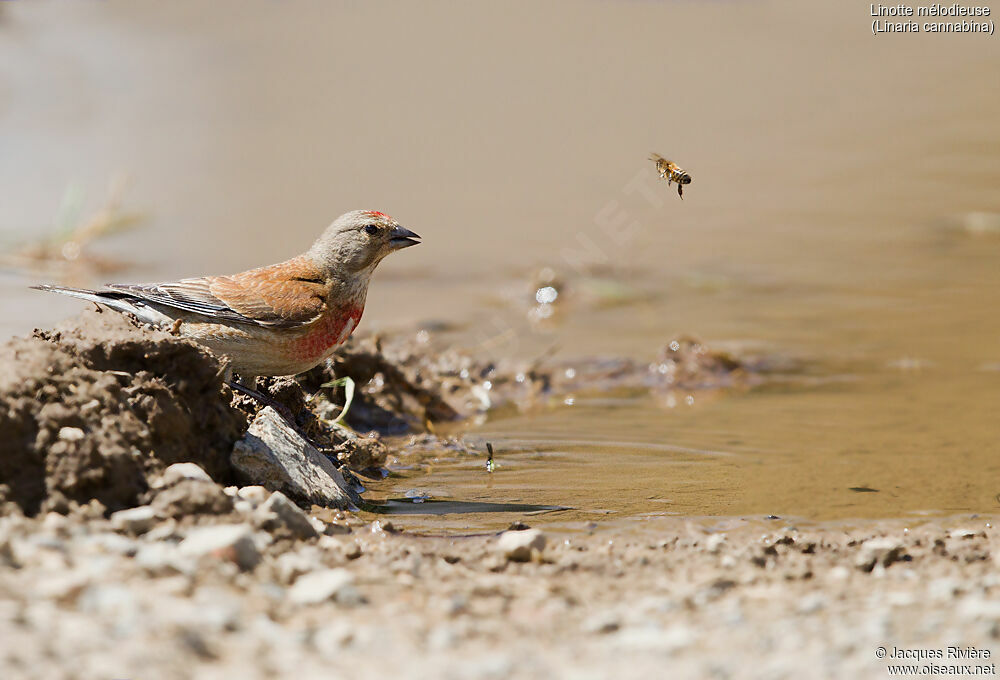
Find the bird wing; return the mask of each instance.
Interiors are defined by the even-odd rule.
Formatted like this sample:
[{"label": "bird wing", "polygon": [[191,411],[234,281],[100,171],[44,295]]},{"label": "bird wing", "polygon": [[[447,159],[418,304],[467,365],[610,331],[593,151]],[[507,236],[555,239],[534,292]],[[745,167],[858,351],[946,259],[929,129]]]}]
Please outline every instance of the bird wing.
[{"label": "bird wing", "polygon": [[288,261],[228,276],[214,276],[184,279],[173,282],[149,284],[108,284],[107,288],[128,293],[146,301],[222,320],[280,328],[298,327],[314,321],[326,311],[329,286],[321,272],[304,255]]}]

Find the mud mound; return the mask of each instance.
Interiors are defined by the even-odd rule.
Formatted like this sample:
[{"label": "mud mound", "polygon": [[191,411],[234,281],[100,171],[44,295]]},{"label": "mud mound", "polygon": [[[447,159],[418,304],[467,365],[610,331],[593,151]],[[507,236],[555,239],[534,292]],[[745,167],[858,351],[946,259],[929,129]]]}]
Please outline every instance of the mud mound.
[{"label": "mud mound", "polygon": [[[344,403],[343,387],[323,387],[336,378],[351,377],[359,387],[345,421],[358,431],[375,431],[390,435],[434,431],[434,424],[472,418],[478,415],[511,407],[521,410],[544,408],[570,394],[622,391],[659,397],[678,391],[741,389],[761,384],[776,367],[769,357],[739,356],[708,347],[695,339],[682,337],[669,341],[652,361],[618,357],[589,357],[561,360],[545,357],[532,361],[482,359],[454,348],[436,350],[402,334],[388,339],[372,337],[350,340],[325,364],[297,378],[306,391],[320,398],[316,408]],[[339,406],[329,409],[332,415],[339,413]]]},{"label": "mud mound", "polygon": [[51,331],[36,331],[32,337],[15,339],[0,348],[0,460],[0,485],[6,485],[6,495],[30,515],[41,510],[65,510],[71,501],[82,503],[98,498],[111,511],[135,505],[148,487],[147,477],[174,462],[195,461],[219,483],[229,483],[232,476],[229,460],[232,444],[245,431],[246,416],[230,406],[228,394],[222,393],[222,362],[194,344],[153,329],[139,328],[121,315],[89,311]]}]

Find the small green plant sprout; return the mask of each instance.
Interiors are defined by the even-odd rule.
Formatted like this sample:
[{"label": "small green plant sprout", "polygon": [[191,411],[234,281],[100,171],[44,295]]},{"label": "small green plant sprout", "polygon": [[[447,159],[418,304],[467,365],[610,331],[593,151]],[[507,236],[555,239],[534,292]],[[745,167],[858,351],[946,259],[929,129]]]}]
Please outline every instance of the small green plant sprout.
[{"label": "small green plant sprout", "polygon": [[355,392],[355,382],[350,376],[346,376],[322,384],[321,388],[330,388],[343,386],[345,391],[345,403],[338,417],[330,424],[335,425],[340,425],[346,416],[352,404]]}]

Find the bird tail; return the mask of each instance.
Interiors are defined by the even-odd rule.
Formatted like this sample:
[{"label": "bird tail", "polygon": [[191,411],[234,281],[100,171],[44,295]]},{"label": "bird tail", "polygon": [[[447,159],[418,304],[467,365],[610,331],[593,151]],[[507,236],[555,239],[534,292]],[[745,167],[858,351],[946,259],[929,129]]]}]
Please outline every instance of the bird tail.
[{"label": "bird tail", "polygon": [[144,321],[153,321],[143,318],[149,315],[148,310],[145,305],[138,305],[135,297],[128,294],[115,291],[99,291],[55,285],[42,284],[31,286],[32,289],[58,293],[85,300],[108,307],[117,311],[134,315]]}]

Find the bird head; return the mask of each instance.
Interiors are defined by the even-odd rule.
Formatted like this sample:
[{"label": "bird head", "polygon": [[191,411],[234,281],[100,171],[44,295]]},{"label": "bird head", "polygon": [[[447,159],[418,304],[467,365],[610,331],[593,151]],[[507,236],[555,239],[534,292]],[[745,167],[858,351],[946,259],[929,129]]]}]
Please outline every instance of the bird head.
[{"label": "bird head", "polygon": [[335,220],[312,246],[308,253],[317,264],[332,274],[343,273],[356,273],[373,269],[384,257],[393,252],[419,243],[419,235],[401,226],[392,218],[380,212],[359,210],[346,213]]}]

